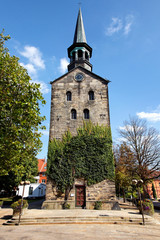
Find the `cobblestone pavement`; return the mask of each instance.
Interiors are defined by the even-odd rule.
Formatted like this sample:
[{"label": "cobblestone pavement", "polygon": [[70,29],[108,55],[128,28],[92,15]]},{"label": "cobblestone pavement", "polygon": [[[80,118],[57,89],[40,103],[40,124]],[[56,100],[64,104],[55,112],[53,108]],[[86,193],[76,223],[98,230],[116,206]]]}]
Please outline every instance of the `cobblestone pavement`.
[{"label": "cobblestone pavement", "polygon": [[90,240],[88,239],[97,240],[111,240],[125,239],[130,240],[134,239],[139,240],[160,240],[160,230],[158,225],[154,226],[119,225],[101,224],[87,224],[83,225],[79,224],[57,224],[55,225],[31,226],[13,226],[15,227],[7,226],[0,226],[0,240],[10,240],[8,239],[17,240],[45,240],[43,239],[52,240]]},{"label": "cobblestone pavement", "polygon": [[[3,226],[2,223],[6,222],[6,218],[12,214],[12,209],[0,209],[0,240],[10,240],[8,239],[17,240],[39,240],[43,239],[52,240],[90,240],[88,239],[97,240],[113,240],[124,239],[130,240],[134,239],[139,240],[160,240],[160,229],[159,225],[146,225],[144,226],[140,225],[120,224],[122,225],[112,224],[64,224],[44,225],[10,226]],[[127,213],[128,208],[124,210],[120,211],[122,215]],[[155,215],[156,219],[160,217],[160,213],[157,211]],[[33,212],[37,212],[38,210],[28,210]],[[41,216],[41,210],[39,210],[39,213]],[[111,213],[114,215],[114,211]],[[50,212],[48,210],[48,215]]]}]

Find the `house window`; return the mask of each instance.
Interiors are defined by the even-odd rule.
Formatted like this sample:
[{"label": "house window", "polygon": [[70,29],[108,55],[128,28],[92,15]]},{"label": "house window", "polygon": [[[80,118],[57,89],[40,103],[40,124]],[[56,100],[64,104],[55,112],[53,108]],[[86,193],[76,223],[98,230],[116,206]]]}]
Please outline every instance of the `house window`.
[{"label": "house window", "polygon": [[67,91],[66,95],[67,101],[72,101],[72,93],[69,91]]},{"label": "house window", "polygon": [[89,91],[89,100],[94,100],[94,92],[93,91]]},{"label": "house window", "polygon": [[75,109],[72,109],[71,112],[71,119],[77,119],[77,113]]},{"label": "house window", "polygon": [[84,109],[83,113],[84,111],[84,119],[89,119],[89,110],[88,109]]},{"label": "house window", "polygon": [[45,179],[42,179],[42,183],[45,183]]},{"label": "house window", "polygon": [[42,172],[42,176],[45,176],[45,172]]},{"label": "house window", "polygon": [[30,186],[29,189],[29,195],[32,195],[33,193],[33,187]]}]

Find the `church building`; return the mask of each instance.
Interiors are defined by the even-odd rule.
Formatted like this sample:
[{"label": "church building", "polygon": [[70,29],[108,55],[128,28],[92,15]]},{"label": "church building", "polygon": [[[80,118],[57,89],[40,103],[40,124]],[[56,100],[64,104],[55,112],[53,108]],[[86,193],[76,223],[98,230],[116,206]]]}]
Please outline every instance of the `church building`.
[{"label": "church building", "polygon": [[[83,22],[81,10],[80,8],[79,11],[74,35],[73,44],[68,49],[68,56],[70,60],[67,73],[51,82],[52,89],[51,96],[50,134],[50,141],[54,138],[61,139],[62,135],[69,129],[73,135],[76,135],[76,129],[84,124],[82,122],[90,120],[93,124],[106,125],[110,126],[108,87],[109,80],[103,78],[92,72],[92,65],[90,62],[92,55],[92,48],[87,44]],[[91,186],[87,186],[83,179],[76,179],[74,186],[69,195],[70,208],[82,207],[93,210],[95,201],[103,201],[104,203],[103,209],[112,209],[115,202],[115,183],[107,179]],[[56,191],[56,187],[53,186],[52,182],[48,179],[47,181],[46,200],[43,205],[43,208],[50,209],[61,209],[64,200],[62,196],[60,198]]]}]

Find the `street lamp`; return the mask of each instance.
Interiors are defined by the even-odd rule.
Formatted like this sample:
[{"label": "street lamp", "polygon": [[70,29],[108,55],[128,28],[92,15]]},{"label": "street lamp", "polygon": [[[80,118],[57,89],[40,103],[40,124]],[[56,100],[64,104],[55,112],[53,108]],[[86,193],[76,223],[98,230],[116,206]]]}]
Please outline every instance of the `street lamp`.
[{"label": "street lamp", "polygon": [[141,214],[142,214],[143,225],[145,225],[145,221],[144,216],[142,203],[140,190],[140,186],[143,182],[143,180],[142,179],[138,180],[134,179],[133,181],[132,179],[132,183],[135,185],[137,185],[138,189],[138,194],[140,201]]}]

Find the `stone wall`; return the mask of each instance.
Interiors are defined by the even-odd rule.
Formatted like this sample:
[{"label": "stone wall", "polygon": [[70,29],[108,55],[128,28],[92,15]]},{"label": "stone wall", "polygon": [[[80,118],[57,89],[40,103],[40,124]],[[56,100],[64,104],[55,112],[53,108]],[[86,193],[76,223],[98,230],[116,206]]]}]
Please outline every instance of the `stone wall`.
[{"label": "stone wall", "polygon": [[[84,118],[83,110],[88,108],[90,115],[90,119],[93,123],[97,123],[106,125],[110,125],[109,114],[108,91],[108,82],[102,79],[93,73],[81,68],[77,68],[62,77],[52,83],[51,108],[50,131],[50,139],[55,138],[59,139],[68,129],[75,135],[77,127],[82,126]],[[80,83],[75,80],[76,73],[83,73],[84,78]],[[71,110],[74,109],[77,111],[77,119],[71,119]],[[88,92],[92,90],[94,93],[95,100],[89,100]],[[72,94],[72,101],[67,101],[66,94],[69,90]]]},{"label": "stone wall", "polygon": [[[54,138],[61,139],[62,135],[69,129],[73,135],[76,135],[76,129],[83,125],[84,117],[84,109],[89,109],[89,118],[92,123],[102,125],[110,125],[109,107],[108,92],[108,82],[100,77],[88,71],[81,67],[78,67],[64,75],[58,79],[52,82],[51,106],[50,123],[50,139]],[[75,208],[75,198],[75,185],[84,185],[86,192],[86,206],[89,210],[94,208],[95,201],[101,201],[105,202],[104,209],[108,209],[108,205],[110,208],[112,204],[108,204],[109,201],[114,201],[115,197],[115,186],[114,182],[107,180],[91,186],[87,186],[86,182],[82,179],[76,180],[75,181],[73,188],[70,192],[68,200],[70,204],[71,208]],[[44,208],[57,209],[61,209],[64,202],[64,194],[60,194],[55,188],[53,183],[48,179],[47,183],[46,196],[46,200],[43,206]],[[75,77],[77,73],[81,73],[84,77],[82,81],[76,81]],[[77,113],[77,119],[71,119],[71,110],[75,109]],[[67,98],[66,94],[69,90],[72,94],[72,100],[67,102]],[[94,100],[89,100],[89,91],[94,91]]]},{"label": "stone wall", "polygon": [[[68,201],[66,201],[70,204],[70,208],[75,208],[75,204],[76,198],[75,200],[76,195],[75,191],[76,186],[83,185],[85,186],[86,196],[86,208],[89,209],[94,209],[95,202],[98,201],[102,201],[103,203],[102,208],[105,209],[111,209],[113,206],[115,202],[116,197],[115,192],[115,186],[114,182],[109,180],[105,180],[99,183],[89,186],[87,186],[87,182],[82,179],[76,179],[72,189],[71,190],[69,194]],[[50,209],[62,209],[62,206],[64,202],[64,194],[61,194],[57,192],[52,181],[48,180],[48,186],[46,192],[46,200],[43,205],[43,208]]]},{"label": "stone wall", "polygon": [[86,187],[86,201],[98,201],[115,200],[115,183],[109,180],[105,180],[103,181],[93,185],[89,186]]}]

